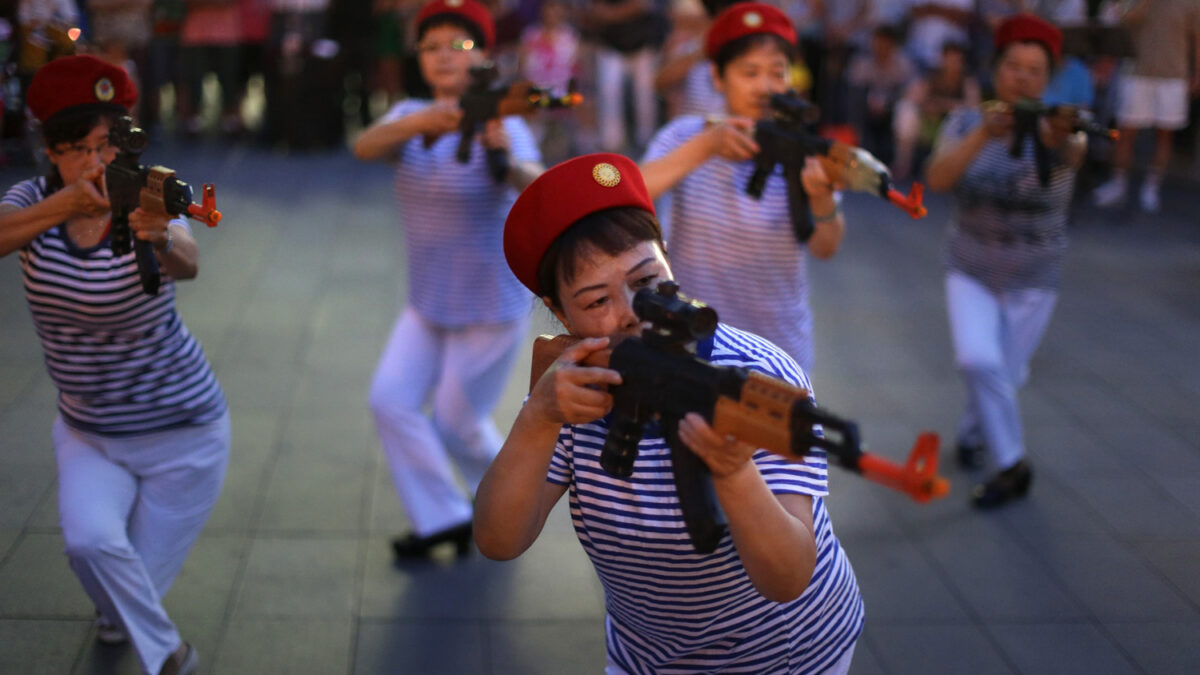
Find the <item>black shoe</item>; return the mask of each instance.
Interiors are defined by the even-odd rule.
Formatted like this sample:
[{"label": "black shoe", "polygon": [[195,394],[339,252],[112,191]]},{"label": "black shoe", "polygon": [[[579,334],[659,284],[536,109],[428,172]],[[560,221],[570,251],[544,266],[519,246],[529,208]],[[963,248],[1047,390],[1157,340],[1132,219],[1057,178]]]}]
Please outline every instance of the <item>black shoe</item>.
[{"label": "black shoe", "polygon": [[403,560],[408,559],[427,558],[430,554],[432,548],[442,543],[453,543],[458,556],[464,556],[469,553],[472,540],[472,525],[469,521],[464,524],[440,531],[426,537],[420,537],[412,533],[393,539],[392,544],[394,553],[397,559]]},{"label": "black shoe", "polygon": [[1013,466],[997,474],[987,482],[975,486],[971,497],[973,506],[980,509],[988,509],[997,507],[1027,494],[1032,480],[1032,471],[1030,465],[1024,460],[1020,460]]},{"label": "black shoe", "polygon": [[986,456],[986,448],[981,444],[969,444],[962,441],[959,441],[956,447],[956,457],[959,467],[969,470],[977,470],[984,467]]}]

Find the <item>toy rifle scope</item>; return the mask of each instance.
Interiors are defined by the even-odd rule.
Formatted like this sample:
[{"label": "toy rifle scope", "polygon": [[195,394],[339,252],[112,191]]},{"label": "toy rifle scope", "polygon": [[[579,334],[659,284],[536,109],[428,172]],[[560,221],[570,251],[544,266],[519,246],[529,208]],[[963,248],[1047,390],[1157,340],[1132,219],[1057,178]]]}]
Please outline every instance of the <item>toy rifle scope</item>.
[{"label": "toy rifle scope", "polygon": [[[471,144],[477,132],[487,121],[506,116],[528,114],[537,110],[574,107],[583,102],[583,95],[577,91],[577,83],[572,79],[565,94],[556,96],[547,89],[537,87],[527,81],[518,81],[506,87],[493,87],[498,75],[497,67],[492,63],[470,68],[470,83],[467,90],[460,99],[459,105],[463,114],[460,124],[460,138],[456,156],[459,163],[469,163]],[[486,155],[489,172],[497,183],[503,182],[507,176],[510,163],[506,149],[487,149]]]},{"label": "toy rifle scope", "polygon": [[117,148],[117,156],[105,169],[105,183],[112,210],[111,231],[111,247],[114,255],[119,256],[135,251],[142,288],[149,295],[157,294],[161,280],[158,264],[151,242],[135,238],[129,224],[129,215],[139,207],[147,211],[174,217],[185,215],[205,223],[210,227],[216,227],[222,216],[216,208],[214,185],[204,183],[202,204],[192,204],[193,193],[190,186],[177,178],[174,171],[162,166],[144,167],[140,162],[140,156],[148,144],[147,134],[135,125],[129,116],[118,119],[109,132],[109,144]]},{"label": "toy rifle scope", "polygon": [[819,136],[812,128],[819,114],[819,108],[791,92],[771,95],[768,116],[756,123],[754,138],[760,149],[755,159],[755,169],[746,186],[746,193],[756,199],[761,198],[766,181],[777,165],[782,165],[787,191],[790,218],[798,241],[806,243],[814,231],[808,196],[803,187],[801,177],[806,157],[817,157],[831,182],[844,185],[846,189],[874,194],[897,206],[914,218],[923,217],[928,213],[923,205],[923,186],[916,182],[907,196],[895,190],[888,167],[864,149]]},{"label": "toy rifle scope", "polygon": [[1048,105],[1038,100],[1025,98],[1014,104],[996,100],[984,102],[980,108],[985,112],[1010,112],[1013,116],[1013,139],[1009,153],[1014,159],[1022,156],[1026,139],[1032,139],[1037,173],[1040,184],[1044,187],[1049,184],[1052,163],[1049,149],[1044,144],[1039,131],[1039,122],[1043,118],[1065,117],[1070,123],[1072,132],[1080,132],[1114,141],[1119,138],[1119,132],[1098,123],[1090,110],[1064,104]]},{"label": "toy rifle scope", "polygon": [[[857,424],[814,406],[808,391],[779,379],[741,367],[715,366],[695,356],[696,342],[713,336],[717,326],[717,314],[713,309],[679,294],[675,282],[662,282],[657,289],[640,289],[633,299],[633,309],[646,326],[640,337],[621,336],[612,338],[609,349],[591,354],[583,364],[614,369],[622,376],[622,384],[611,388],[614,404],[601,457],[602,468],[611,476],[630,477],[638,454],[638,445],[649,424],[657,424],[669,445],[676,489],[689,536],[697,552],[712,553],[725,533],[707,465],[678,439],[678,423],[690,412],[700,413],[715,431],[793,460],[802,460],[813,447],[822,447],[833,461],[867,479],[899,491],[922,503],[948,494],[949,483],[937,474],[939,439],[935,433],[921,434],[904,466],[862,450]],[[534,346],[531,388],[566,349],[580,340],[572,336],[539,337]]]}]

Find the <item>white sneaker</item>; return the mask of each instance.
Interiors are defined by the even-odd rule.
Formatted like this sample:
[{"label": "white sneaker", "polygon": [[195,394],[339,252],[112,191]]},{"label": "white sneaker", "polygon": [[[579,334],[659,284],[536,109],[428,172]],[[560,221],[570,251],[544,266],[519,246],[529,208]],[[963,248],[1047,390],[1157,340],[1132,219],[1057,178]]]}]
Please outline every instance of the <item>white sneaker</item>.
[{"label": "white sneaker", "polygon": [[1124,176],[1114,176],[1093,191],[1093,200],[1096,206],[1104,208],[1115,206],[1123,202],[1126,198],[1127,186],[1127,178]]},{"label": "white sneaker", "polygon": [[1146,213],[1151,214],[1157,213],[1160,209],[1160,184],[1156,181],[1148,179],[1142,185],[1139,196],[1141,209]]}]

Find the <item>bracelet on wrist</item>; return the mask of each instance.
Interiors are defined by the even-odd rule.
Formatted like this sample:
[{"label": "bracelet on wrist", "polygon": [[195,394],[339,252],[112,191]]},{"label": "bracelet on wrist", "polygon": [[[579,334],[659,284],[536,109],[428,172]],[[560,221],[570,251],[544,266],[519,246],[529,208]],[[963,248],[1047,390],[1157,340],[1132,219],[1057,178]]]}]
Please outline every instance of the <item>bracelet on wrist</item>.
[{"label": "bracelet on wrist", "polygon": [[157,253],[162,256],[166,256],[173,249],[174,241],[173,233],[171,231],[169,225],[166,231],[167,235],[166,242],[164,246],[160,248],[157,246],[154,247]]},{"label": "bracelet on wrist", "polygon": [[833,222],[843,215],[841,205],[835,203],[835,207],[830,213],[819,216],[813,213],[813,220],[814,224]]}]

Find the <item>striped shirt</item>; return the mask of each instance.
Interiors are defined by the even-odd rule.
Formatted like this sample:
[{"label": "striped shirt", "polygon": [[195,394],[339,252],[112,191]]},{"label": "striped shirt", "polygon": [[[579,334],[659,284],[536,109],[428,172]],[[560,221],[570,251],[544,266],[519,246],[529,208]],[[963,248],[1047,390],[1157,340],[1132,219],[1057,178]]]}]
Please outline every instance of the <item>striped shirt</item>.
[{"label": "striped shirt", "polygon": [[[972,277],[996,291],[1024,288],[1057,289],[1060,285],[1066,248],[1068,211],[1075,184],[1075,169],[1058,160],[1055,152],[1049,184],[1043,188],[1037,176],[1032,137],[1027,139],[1020,158],[1010,157],[1011,139],[990,139],[971,162],[954,188],[947,251],[947,267]],[[945,144],[958,142],[983,120],[979,109],[961,109],[950,114],[942,125],[935,152]]]},{"label": "striped shirt", "polygon": [[[511,321],[530,313],[530,295],[510,271],[503,254],[502,235],[505,220],[517,193],[508,183],[497,184],[487,170],[485,151],[478,138],[472,143],[469,164],[460,164],[455,157],[460,136],[458,132],[442,135],[428,148],[420,135],[399,147],[396,154],[395,193],[404,227],[408,266],[408,301],[424,319],[444,327]],[[510,140],[511,162],[541,162],[540,153],[528,126],[517,116],[502,120]],[[392,121],[423,110],[432,102],[409,99],[394,106],[383,119]]]},{"label": "striped shirt", "polygon": [[[219,419],[226,410],[226,401],[197,340],[187,331],[176,309],[174,284],[165,275],[158,295],[150,296],[142,291],[134,252],[115,258],[107,237],[94,248],[78,249],[69,238],[62,224],[39,235],[18,253],[27,299],[50,376],[59,391],[58,408],[65,422],[74,428],[105,435],[139,434],[187,425],[205,424]],[[46,198],[46,178],[36,178],[13,185],[0,203],[26,209]],[[186,221],[176,220],[171,223],[187,227]]]},{"label": "striped shirt", "polygon": [[[734,162],[714,156],[672,188],[668,250],[674,275],[684,292],[714,307],[724,322],[763,337],[782,348],[806,370],[812,368],[812,322],[809,304],[805,247],[798,242],[792,229],[787,203],[786,187],[780,166],[768,178],[760,201],[745,194],[745,188],[754,169],[753,161]],[[664,157],[704,129],[704,119],[698,116],[679,117],[661,129],[650,144],[643,162]]]},{"label": "striped shirt", "polygon": [[[773,494],[811,495],[817,559],[809,586],[799,598],[785,603],[772,603],[754,590],[727,530],[713,554],[697,554],[689,539],[674,488],[669,449],[663,437],[643,437],[630,480],[610,477],[599,465],[608,424],[600,422],[562,427],[546,480],[569,488],[569,505],[574,527],[605,588],[607,648],[610,661],[630,673],[736,672],[757,673],[818,673],[828,668],[854,643],[862,629],[863,605],[852,568],[834,533],[822,497],[828,493],[826,454],[817,448],[800,464],[760,450],[753,458]],[[702,343],[697,353],[717,365],[748,367],[808,388],[808,380],[790,357],[763,339],[721,324],[713,339]]]},{"label": "striped shirt", "polygon": [[716,90],[712,79],[710,62],[705,60],[694,65],[687,73],[683,82],[679,116],[688,115],[698,115],[703,116],[709,114],[726,112],[726,102],[724,96]]}]

